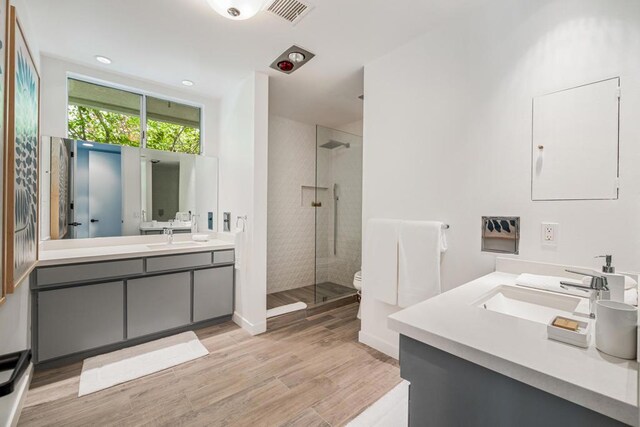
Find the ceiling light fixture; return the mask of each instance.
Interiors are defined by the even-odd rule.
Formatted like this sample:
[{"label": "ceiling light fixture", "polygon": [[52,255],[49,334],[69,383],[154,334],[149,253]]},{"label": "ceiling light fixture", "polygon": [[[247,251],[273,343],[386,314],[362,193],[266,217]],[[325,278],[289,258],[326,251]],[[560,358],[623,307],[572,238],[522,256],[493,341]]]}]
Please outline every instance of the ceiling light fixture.
[{"label": "ceiling light fixture", "polygon": [[207,0],[208,4],[219,14],[229,19],[236,20],[246,20],[256,15],[265,6],[266,0]]},{"label": "ceiling light fixture", "polygon": [[316,56],[313,53],[299,46],[293,45],[277,57],[270,65],[271,68],[286,74],[291,74],[303,66]]},{"label": "ceiling light fixture", "polygon": [[107,64],[107,65],[112,63],[112,60],[109,58],[104,56],[98,55],[96,55],[95,58],[97,61],[103,64]]},{"label": "ceiling light fixture", "polygon": [[285,60],[284,61],[280,61],[277,65],[280,70],[284,72],[288,72],[293,70],[294,66],[294,65],[291,61]]},{"label": "ceiling light fixture", "polygon": [[183,80],[182,83],[184,86],[188,86],[189,87],[194,86],[194,82],[189,80]]},{"label": "ceiling light fixture", "polygon": [[290,52],[288,56],[289,60],[293,62],[294,63],[299,63],[304,61],[305,60],[305,56],[303,53],[297,52]]}]

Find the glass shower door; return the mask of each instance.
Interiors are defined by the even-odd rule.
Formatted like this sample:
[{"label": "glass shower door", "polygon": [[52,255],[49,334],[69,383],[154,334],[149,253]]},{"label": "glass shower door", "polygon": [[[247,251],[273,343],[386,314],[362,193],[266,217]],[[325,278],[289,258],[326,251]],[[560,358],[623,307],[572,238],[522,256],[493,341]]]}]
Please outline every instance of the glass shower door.
[{"label": "glass shower door", "polygon": [[317,125],[316,134],[316,187],[315,222],[315,302],[319,303],[357,293],[353,284],[354,274],[361,269],[362,193],[362,137]]}]

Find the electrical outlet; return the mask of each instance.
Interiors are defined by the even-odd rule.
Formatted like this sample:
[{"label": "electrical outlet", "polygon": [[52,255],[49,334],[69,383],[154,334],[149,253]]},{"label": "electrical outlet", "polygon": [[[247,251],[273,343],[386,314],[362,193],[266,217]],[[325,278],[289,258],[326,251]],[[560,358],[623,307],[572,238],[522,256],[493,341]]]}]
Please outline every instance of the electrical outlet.
[{"label": "electrical outlet", "polygon": [[543,245],[552,246],[557,246],[559,228],[559,224],[555,223],[542,223],[541,232],[541,240]]}]

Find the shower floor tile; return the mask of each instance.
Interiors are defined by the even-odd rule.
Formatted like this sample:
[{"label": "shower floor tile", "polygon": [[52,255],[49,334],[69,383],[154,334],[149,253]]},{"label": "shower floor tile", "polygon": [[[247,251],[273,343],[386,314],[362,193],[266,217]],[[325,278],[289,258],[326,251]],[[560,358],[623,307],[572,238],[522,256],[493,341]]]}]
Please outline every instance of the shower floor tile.
[{"label": "shower floor tile", "polygon": [[311,285],[289,290],[273,293],[267,295],[267,309],[269,309],[297,302],[305,302],[309,307],[343,297],[356,294],[356,289],[337,284],[330,282],[325,282],[317,285]]}]

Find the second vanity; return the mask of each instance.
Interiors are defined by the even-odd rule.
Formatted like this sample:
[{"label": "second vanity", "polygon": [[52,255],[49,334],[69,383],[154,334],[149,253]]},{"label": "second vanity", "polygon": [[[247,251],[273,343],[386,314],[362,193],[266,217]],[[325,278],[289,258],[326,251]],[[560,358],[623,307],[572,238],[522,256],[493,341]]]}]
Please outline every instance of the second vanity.
[{"label": "second vanity", "polygon": [[[544,313],[545,309],[560,311],[562,305],[544,307],[542,300],[559,301],[566,297],[544,291],[525,291],[539,294],[536,310],[519,310],[510,301],[507,289],[520,290],[514,283],[518,274],[526,272],[550,275],[561,275],[563,267],[499,258],[495,272],[391,315],[388,321],[390,328],[400,333],[400,356],[401,376],[410,382],[409,405],[409,425],[466,425],[487,426],[506,425],[533,426],[547,425],[560,426],[596,426],[638,425],[638,361],[620,359],[604,354],[595,348],[593,335],[589,348],[581,348],[548,339],[546,324],[553,314]],[[588,318],[589,303],[587,298],[581,298],[580,304],[572,308],[575,317]],[[493,308],[485,301],[500,293],[502,300]]]},{"label": "second vanity", "polygon": [[35,363],[52,363],[77,359],[154,339],[196,327],[200,327],[230,319],[234,308],[234,244],[214,236],[207,242],[190,241],[190,235],[179,235],[171,245],[161,236],[144,236],[43,242],[37,267],[31,276],[30,283],[32,298],[32,345]]}]

